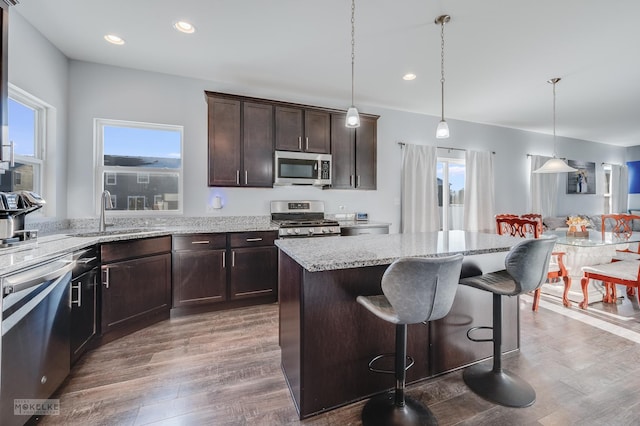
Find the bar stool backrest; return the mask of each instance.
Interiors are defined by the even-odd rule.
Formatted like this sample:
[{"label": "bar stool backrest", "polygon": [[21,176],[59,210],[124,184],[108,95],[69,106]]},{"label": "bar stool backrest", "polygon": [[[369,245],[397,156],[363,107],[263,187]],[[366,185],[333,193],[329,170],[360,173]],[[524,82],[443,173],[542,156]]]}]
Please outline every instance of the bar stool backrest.
[{"label": "bar stool backrest", "polygon": [[388,267],[382,278],[381,284],[383,292],[399,317],[401,324],[412,324],[439,319],[447,315],[451,307],[458,285],[463,257],[460,253],[454,256],[430,258],[402,258],[397,260]]},{"label": "bar stool backrest", "polygon": [[510,250],[505,259],[505,268],[516,284],[516,289],[513,295],[529,292],[535,290],[543,284],[547,278],[550,258],[557,236],[525,240],[519,243]]}]

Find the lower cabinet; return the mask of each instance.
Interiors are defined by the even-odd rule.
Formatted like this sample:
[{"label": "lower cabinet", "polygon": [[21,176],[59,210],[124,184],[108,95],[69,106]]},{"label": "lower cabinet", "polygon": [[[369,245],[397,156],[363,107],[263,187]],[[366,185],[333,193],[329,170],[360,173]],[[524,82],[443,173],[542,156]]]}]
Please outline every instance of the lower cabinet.
[{"label": "lower cabinet", "polygon": [[70,335],[71,363],[73,364],[86,350],[89,343],[97,334],[97,290],[98,270],[91,270],[71,280],[71,314]]},{"label": "lower cabinet", "polygon": [[223,302],[227,297],[226,238],[226,234],[194,234],[194,235],[173,236],[173,251],[172,255],[173,271],[173,307],[184,307]]},{"label": "lower cabinet", "polygon": [[[231,237],[231,250],[232,264],[230,276],[230,293],[231,299],[238,299],[273,295],[275,302],[277,293],[277,259],[278,253],[277,249],[273,244],[273,238],[249,235],[244,233]],[[240,241],[240,246],[233,247],[234,241]],[[247,243],[254,244],[254,246],[246,247]]]},{"label": "lower cabinet", "polygon": [[214,309],[221,309],[256,303],[276,302],[277,298],[277,248],[273,245],[278,233],[274,231],[182,235],[173,237],[173,308],[180,308],[203,306],[208,306]]},{"label": "lower cabinet", "polygon": [[102,316],[101,329],[103,335],[118,330],[125,334],[169,317],[171,302],[171,236],[167,236],[102,244],[101,249]]}]

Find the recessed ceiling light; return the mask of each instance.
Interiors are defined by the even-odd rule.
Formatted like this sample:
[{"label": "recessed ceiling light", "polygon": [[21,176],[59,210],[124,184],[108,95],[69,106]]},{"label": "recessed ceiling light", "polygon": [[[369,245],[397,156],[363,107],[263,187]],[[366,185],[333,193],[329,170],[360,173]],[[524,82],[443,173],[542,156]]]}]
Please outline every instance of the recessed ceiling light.
[{"label": "recessed ceiling light", "polygon": [[174,28],[179,31],[185,33],[190,34],[195,32],[195,28],[191,23],[184,21],[178,21],[174,24]]},{"label": "recessed ceiling light", "polygon": [[104,39],[108,42],[117,45],[123,45],[125,42],[122,38],[116,35],[110,34],[108,34],[104,36]]},{"label": "recessed ceiling light", "polygon": [[408,73],[403,76],[403,78],[404,80],[409,81],[414,80],[417,76],[415,74],[411,73]]}]

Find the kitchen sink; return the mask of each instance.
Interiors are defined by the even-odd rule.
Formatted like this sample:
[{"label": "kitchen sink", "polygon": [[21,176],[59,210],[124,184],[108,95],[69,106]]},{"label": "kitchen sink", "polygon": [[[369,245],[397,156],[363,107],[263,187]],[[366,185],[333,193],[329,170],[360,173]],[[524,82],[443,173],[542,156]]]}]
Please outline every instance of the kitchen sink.
[{"label": "kitchen sink", "polygon": [[139,233],[150,232],[158,231],[160,229],[154,228],[125,228],[123,229],[108,229],[104,231],[86,231],[88,232],[80,231],[81,232],[66,234],[74,237],[91,237],[110,236]]}]

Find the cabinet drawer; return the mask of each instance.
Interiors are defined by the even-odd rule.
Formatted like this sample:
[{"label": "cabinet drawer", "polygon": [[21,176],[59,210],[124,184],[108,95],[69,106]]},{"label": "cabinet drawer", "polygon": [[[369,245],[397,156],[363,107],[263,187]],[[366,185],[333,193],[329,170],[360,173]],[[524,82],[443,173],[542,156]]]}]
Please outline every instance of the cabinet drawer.
[{"label": "cabinet drawer", "polygon": [[277,231],[255,231],[257,232],[252,232],[230,233],[230,247],[241,247],[264,246],[270,246],[274,245],[274,241],[277,237]]},{"label": "cabinet drawer", "polygon": [[171,252],[171,236],[158,237],[142,239],[137,239],[125,241],[102,244],[100,247],[101,251],[101,260],[103,264],[120,260],[147,256],[156,254],[167,253]]},{"label": "cabinet drawer", "polygon": [[173,236],[173,251],[188,250],[199,250],[222,249],[226,249],[226,234],[192,234],[188,235]]}]

